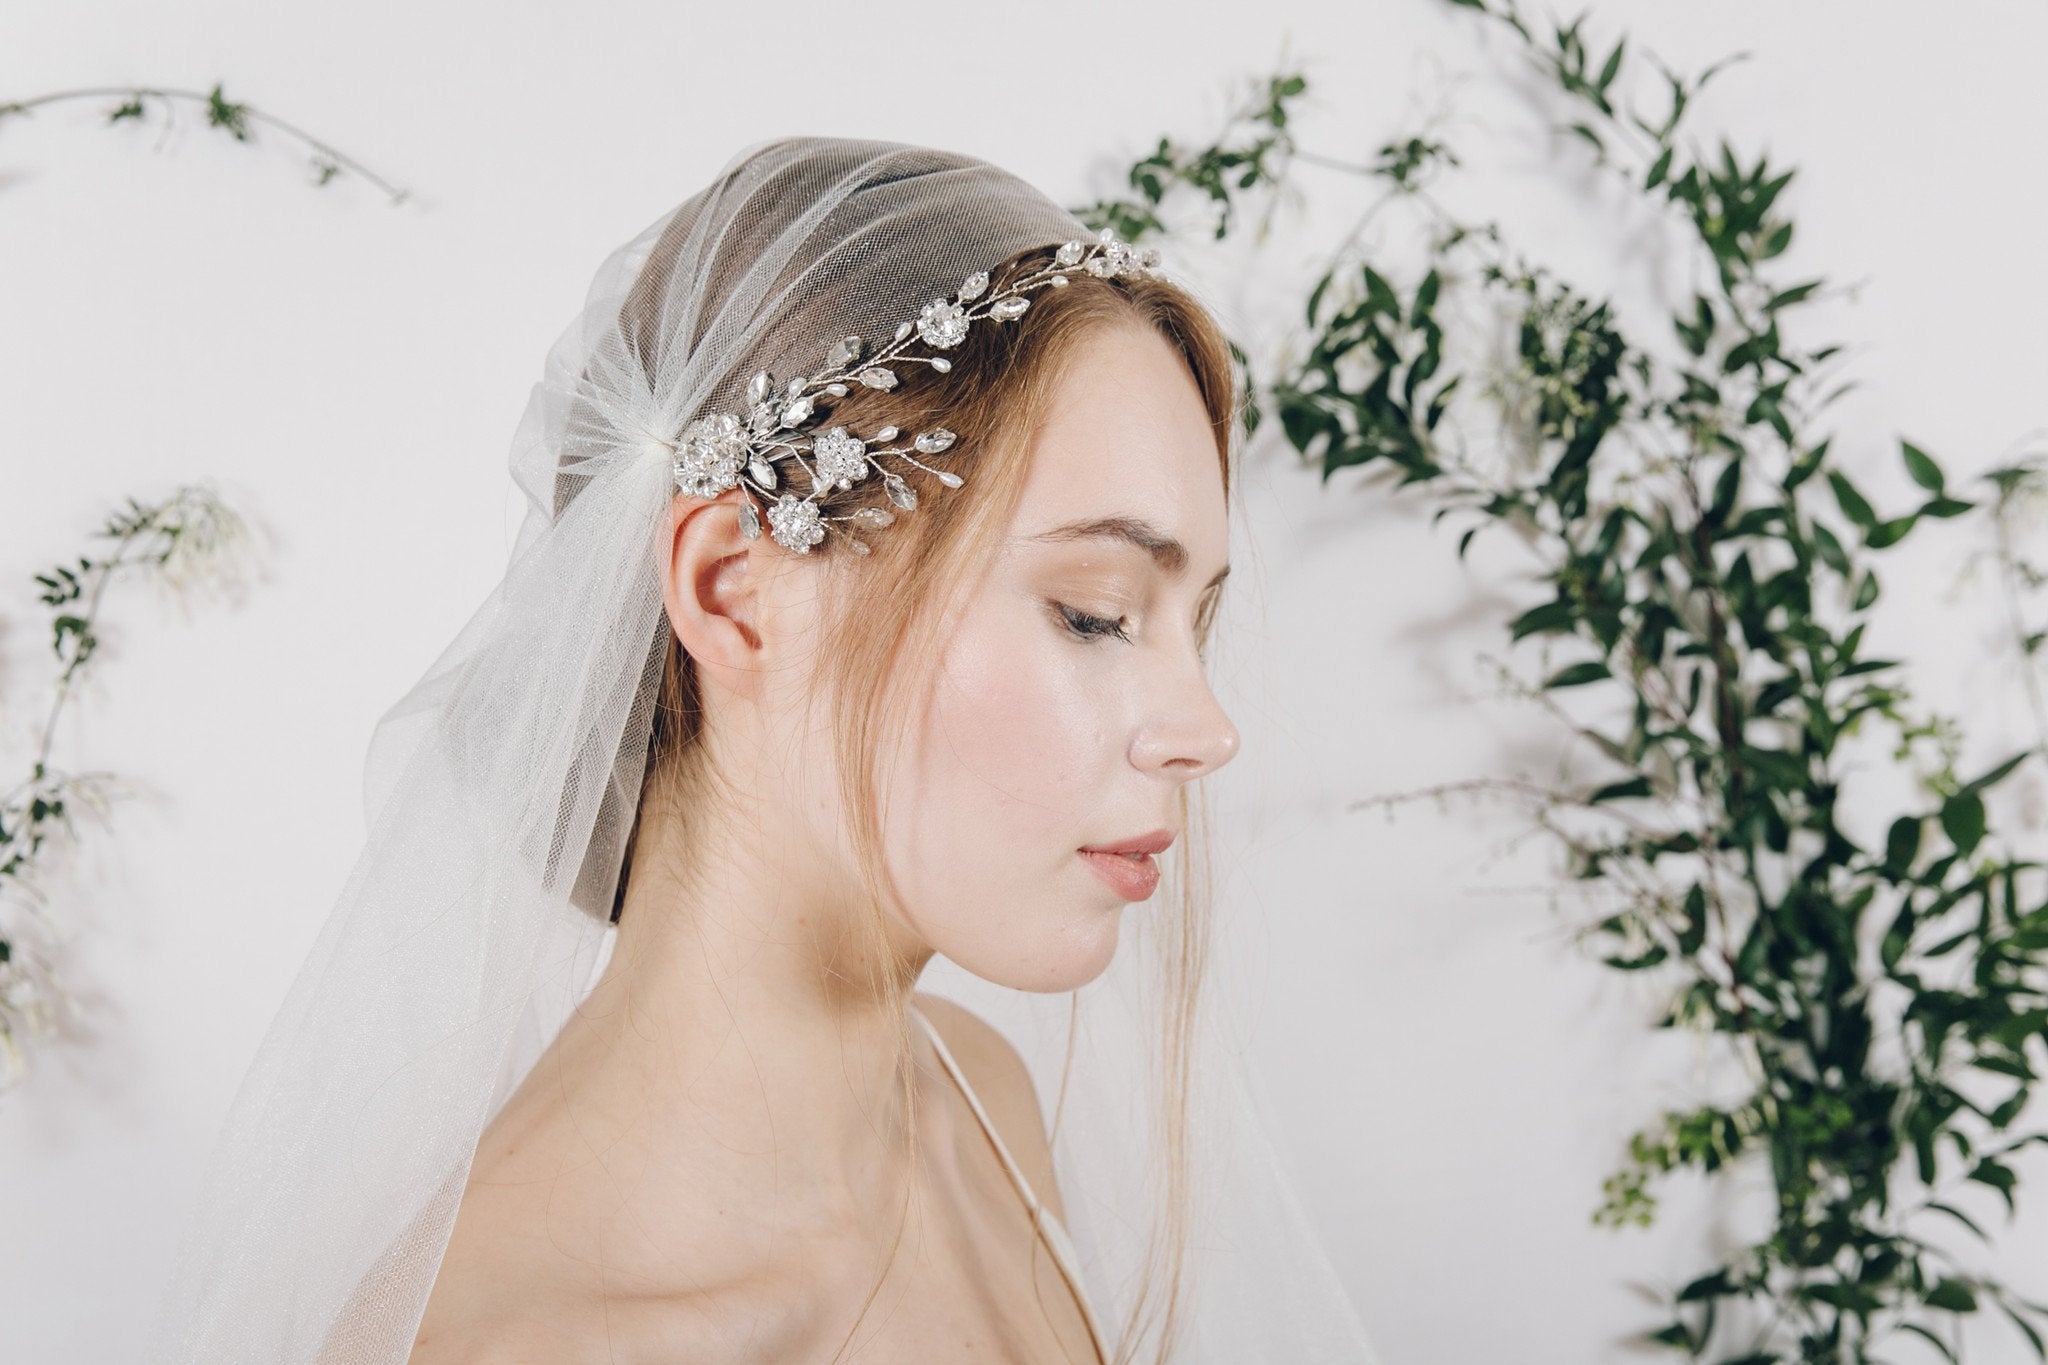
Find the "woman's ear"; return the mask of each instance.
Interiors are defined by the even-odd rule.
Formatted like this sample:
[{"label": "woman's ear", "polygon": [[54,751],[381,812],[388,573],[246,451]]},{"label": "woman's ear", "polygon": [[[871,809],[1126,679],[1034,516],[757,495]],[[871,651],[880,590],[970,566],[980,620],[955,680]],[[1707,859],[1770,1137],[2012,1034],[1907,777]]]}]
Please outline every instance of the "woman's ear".
[{"label": "woman's ear", "polygon": [[750,693],[763,674],[762,573],[755,561],[769,542],[765,536],[749,541],[739,530],[738,509],[745,493],[735,488],[711,500],[679,493],[671,501],[669,529],[659,567],[669,625],[698,667],[735,692]]}]

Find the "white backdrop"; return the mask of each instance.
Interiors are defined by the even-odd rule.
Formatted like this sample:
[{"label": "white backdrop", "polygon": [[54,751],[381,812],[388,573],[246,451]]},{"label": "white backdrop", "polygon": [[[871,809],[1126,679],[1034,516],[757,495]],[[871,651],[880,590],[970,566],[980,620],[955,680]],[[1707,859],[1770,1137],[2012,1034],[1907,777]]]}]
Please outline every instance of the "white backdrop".
[{"label": "white backdrop", "polygon": [[[217,1122],[356,850],[361,752],[375,717],[409,685],[500,574],[512,527],[503,457],[528,387],[603,255],[701,185],[740,145],[814,131],[932,143],[1009,165],[1069,205],[1119,190],[1116,171],[1167,133],[1186,143],[1214,135],[1240,83],[1305,55],[1313,95],[1297,126],[1307,149],[1357,162],[1447,97],[1453,140],[1476,167],[1457,200],[1471,215],[1498,216],[1596,293],[1627,285],[1643,218],[1610,211],[1499,89],[1506,47],[1436,0],[1031,6],[532,4],[15,3],[0,9],[0,100],[98,84],[212,85],[327,138],[416,194],[396,209],[360,180],[302,186],[297,152],[267,133],[241,148],[182,110],[177,131],[99,125],[101,102],[0,121],[0,662],[10,786],[46,704],[47,636],[29,575],[76,556],[110,508],[206,475],[271,534],[270,572],[239,607],[200,607],[185,621],[133,586],[109,595],[97,693],[73,707],[57,759],[136,781],[63,903],[77,936],[65,966],[92,1019],[0,1104],[0,1357],[21,1362],[132,1362]],[[1254,1059],[1307,1202],[1390,1365],[1623,1362],[1622,1337],[1660,1324],[1643,1289],[1675,1287],[1757,1228],[1753,1206],[1703,1210],[1696,1180],[1671,1182],[1657,1228],[1614,1233],[1588,1223],[1630,1132],[1706,1078],[1690,1042],[1649,1035],[1655,1000],[1567,947],[1542,893],[1546,853],[1511,812],[1468,805],[1348,814],[1357,797],[1549,763],[1557,743],[1531,713],[1492,701],[1478,657],[1531,595],[1505,537],[1458,563],[1452,523],[1354,470],[1323,486],[1268,434],[1248,459],[1217,675],[1244,749],[1216,781],[1221,884]],[[1878,498],[1906,496],[1894,432],[1934,452],[1959,486],[2048,420],[2040,69],[2048,9],[2004,0],[1943,7],[1609,0],[1598,15],[1686,70],[1748,47],[1702,108],[1703,126],[1797,164],[1795,270],[1868,283],[1823,320],[1854,344],[1863,389],[1839,406],[1840,451]],[[1872,652],[1912,658],[1919,697],[1968,721],[1967,773],[2027,742],[2017,681],[1986,663],[2000,644],[1988,579],[1956,596],[1949,580],[1976,541],[1946,525],[1923,528],[1893,557]],[[1166,250],[1256,347],[1279,345],[1315,258],[1365,202],[1355,180],[1301,165],[1308,214],[1284,208],[1258,269],[1225,271],[1199,242]],[[2048,1156],[2022,1163],[2022,1207],[1988,1268],[2031,1297],[2048,1298]],[[1994,824],[2048,853],[2039,782],[1996,803]],[[1972,1330],[1971,1360],[2010,1365],[2032,1356],[2002,1319]],[[1965,1205],[2004,1229],[2003,1207],[1983,1189]]]}]

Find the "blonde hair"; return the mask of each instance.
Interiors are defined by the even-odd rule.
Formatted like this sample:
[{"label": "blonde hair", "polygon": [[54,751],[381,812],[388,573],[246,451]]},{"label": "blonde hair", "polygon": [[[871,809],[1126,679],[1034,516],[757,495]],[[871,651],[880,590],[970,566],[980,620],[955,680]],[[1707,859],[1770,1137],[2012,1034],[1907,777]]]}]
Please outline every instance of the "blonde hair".
[{"label": "blonde hair", "polygon": [[[951,490],[913,469],[906,477],[921,493],[916,509],[869,536],[870,555],[837,554],[832,569],[859,607],[828,613],[815,686],[831,689],[842,804],[851,817],[851,844],[869,911],[855,928],[858,960],[869,963],[868,997],[903,1016],[902,1057],[911,1050],[901,961],[892,960],[881,907],[891,902],[873,790],[876,758],[908,722],[904,700],[922,695],[941,657],[936,634],[950,591],[971,583],[1005,534],[1028,475],[1029,451],[1086,337],[1133,324],[1159,333],[1185,360],[1210,420],[1227,504],[1239,422],[1229,342],[1207,307],[1174,282],[1156,277],[1103,278],[1076,271],[1067,287],[1038,289],[1026,317],[1012,323],[980,323],[952,353],[951,374],[906,364],[894,390],[855,389],[831,408],[828,421],[868,432],[890,424],[912,433],[943,425],[959,438],[938,464],[962,472],[964,486]],[[1207,812],[1182,786],[1177,799],[1182,835],[1175,845],[1181,904],[1162,963],[1167,1018],[1159,1046],[1165,1194],[1161,1224],[1151,1230],[1141,1288],[1118,1336],[1129,1344],[1148,1317],[1160,1314],[1162,1353],[1172,1348],[1186,1249],[1188,1061],[1210,930]],[[719,798],[721,777],[707,758],[698,674],[673,630],[666,628],[666,650],[643,783],[611,912],[620,918],[641,817],[651,801],[684,812]],[[865,505],[886,505],[874,476],[820,496],[820,511],[837,517]],[[1057,243],[1016,253],[988,273],[1000,283],[1050,262]],[[1217,598],[1208,598],[1198,618],[1198,641],[1208,640]],[[907,1106],[914,1104],[909,1066],[900,1066]],[[834,549],[830,535],[811,554]]]}]

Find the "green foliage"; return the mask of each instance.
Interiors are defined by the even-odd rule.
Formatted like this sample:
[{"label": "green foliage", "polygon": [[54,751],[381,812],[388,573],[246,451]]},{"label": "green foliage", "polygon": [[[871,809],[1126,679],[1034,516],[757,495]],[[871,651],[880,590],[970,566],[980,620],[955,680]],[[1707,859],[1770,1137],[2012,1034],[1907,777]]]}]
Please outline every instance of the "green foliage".
[{"label": "green foliage", "polygon": [[1129,241],[1164,230],[1156,210],[1177,187],[1202,193],[1218,216],[1213,233],[1219,241],[1230,232],[1237,192],[1276,179],[1276,168],[1294,152],[1286,102],[1304,94],[1306,79],[1297,72],[1273,76],[1229,118],[1230,131],[1244,130],[1237,146],[1221,142],[1190,151],[1177,148],[1171,140],[1162,136],[1154,152],[1130,166],[1127,184],[1141,196],[1136,200],[1100,201],[1074,211],[1093,228],[1111,227]]},{"label": "green foliage", "polygon": [[[239,574],[238,558],[248,539],[244,522],[206,485],[187,485],[159,503],[143,505],[131,497],[93,534],[113,544],[105,551],[34,575],[40,602],[51,611],[50,641],[59,668],[51,704],[27,778],[0,799],[0,908],[18,908],[40,917],[46,902],[41,875],[57,834],[77,836],[73,807],[105,812],[113,788],[108,773],[64,771],[52,761],[52,746],[64,708],[75,695],[101,640],[95,628],[106,591],[117,577],[144,571],[174,589],[231,584]],[[22,1073],[21,1035],[46,1028],[55,982],[38,945],[10,932],[0,920],[0,1049],[10,1081]]]},{"label": "green foliage", "polygon": [[[1785,278],[1793,170],[1720,141],[1709,155],[1680,136],[1691,101],[1734,57],[1687,78],[1643,57],[1624,36],[1594,43],[1584,17],[1536,26],[1508,0],[1447,0],[1511,31],[1564,110],[1559,128],[1634,193],[1665,209],[1667,230],[1713,285],[1670,301],[1669,336],[1630,336],[1608,305],[1509,249],[1499,225],[1456,220],[1419,188],[1460,163],[1429,136],[1391,140],[1361,174],[1422,221],[1431,253],[1410,284],[1347,241],[1306,296],[1299,357],[1267,381],[1244,380],[1326,484],[1339,469],[1380,465],[1469,521],[1456,546],[1505,523],[1540,557],[1547,592],[1508,623],[1512,641],[1536,640],[1565,659],[1525,690],[1612,769],[1581,792],[1509,783],[1561,843],[1573,882],[1602,882],[1624,907],[1581,929],[1606,966],[1672,983],[1660,1027],[1710,1032],[1745,1063],[1754,1085],[1733,1103],[1665,1113],[1633,1137],[1594,1222],[1648,1225],[1657,1181],[1682,1168],[1715,1174],[1741,1162],[1768,1170],[1778,1198],[1773,1232],[1686,1283],[1645,1341],[1729,1365],[1869,1361],[1889,1335],[1919,1336],[1953,1359],[1954,1316],[1997,1305],[2045,1360],[2034,1304],[1959,1266],[1913,1231],[1935,1215],[1991,1239],[1952,1203],[1952,1189],[1979,1184],[2016,1209],[2016,1155],[2048,1134],[2010,1131],[2048,1063],[2048,1000],[2040,988],[2048,938],[2041,863],[1993,853],[1985,794],[2045,749],[2027,749],[1966,780],[1954,771],[1954,723],[1915,714],[1899,662],[1861,652],[1881,584],[1876,561],[1921,524],[1985,507],[1954,493],[1934,456],[1905,440],[1897,457],[1921,498],[1891,506],[1835,461],[1822,415],[1848,388],[1829,374],[1840,346],[1805,344],[1785,322],[1828,292],[1825,277]],[[1836,820],[1859,766],[1845,763],[1844,740],[1884,725],[1901,764],[1935,750],[1934,772],[1876,849],[1863,847]],[[1165,141],[1141,178],[1142,207],[1095,206],[1098,218],[1153,231],[1175,167],[1219,165],[1212,152],[1170,155]],[[1473,460],[1450,417],[1472,401],[1497,408],[1526,458],[1505,468]],[[1510,359],[1460,367],[1445,331],[1486,310],[1511,322]],[[1266,177],[1185,176],[1210,195],[1276,184],[1299,150],[1276,132]],[[1576,719],[1561,703],[1598,693],[1626,720],[1603,729]],[[1738,1344],[1712,1340],[1736,1300],[1762,1315]],[[2042,476],[2029,464],[1995,474],[2001,507]],[[1571,832],[1546,816],[1557,808],[1608,822],[1602,833]],[[1283,132],[1292,76],[1262,122]],[[1661,96],[1650,115],[1634,107],[1643,84]],[[2030,659],[2048,631],[2018,629]]]}]

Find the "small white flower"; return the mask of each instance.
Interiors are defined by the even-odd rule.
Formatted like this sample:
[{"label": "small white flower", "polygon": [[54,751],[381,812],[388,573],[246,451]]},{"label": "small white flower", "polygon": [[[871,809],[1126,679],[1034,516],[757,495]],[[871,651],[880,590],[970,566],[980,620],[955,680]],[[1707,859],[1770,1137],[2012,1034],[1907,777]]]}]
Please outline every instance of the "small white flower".
[{"label": "small white flower", "polygon": [[748,443],[738,417],[728,413],[704,417],[692,423],[683,433],[673,466],[677,488],[687,495],[710,498],[736,486],[740,469],[748,457]]},{"label": "small white flower", "polygon": [[864,440],[849,434],[844,426],[835,426],[813,438],[812,450],[818,491],[836,483],[842,490],[864,477],[868,468]]},{"label": "small white flower", "polygon": [[960,344],[969,331],[964,309],[957,304],[935,299],[924,306],[916,325],[919,333],[928,344],[941,349],[949,349]]},{"label": "small white flower", "polygon": [[821,518],[814,502],[785,493],[767,510],[773,538],[786,547],[799,553],[808,553],[809,548],[823,539],[824,531]]}]

